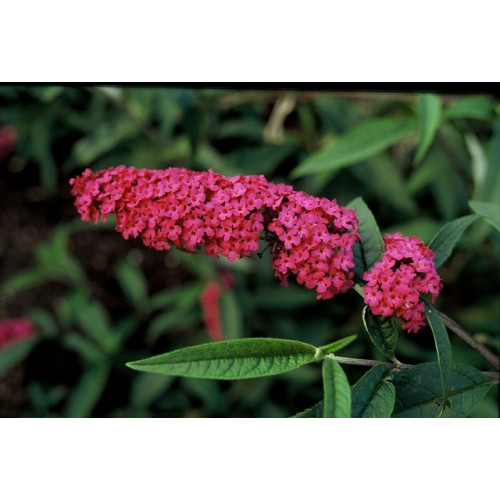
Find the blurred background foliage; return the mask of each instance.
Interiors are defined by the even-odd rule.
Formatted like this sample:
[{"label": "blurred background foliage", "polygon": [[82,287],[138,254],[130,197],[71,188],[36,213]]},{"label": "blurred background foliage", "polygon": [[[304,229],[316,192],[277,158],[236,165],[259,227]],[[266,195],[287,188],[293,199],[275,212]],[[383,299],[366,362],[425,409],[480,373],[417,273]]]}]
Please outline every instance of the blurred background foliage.
[{"label": "blurred background foliage", "polygon": [[[315,301],[315,293],[292,283],[284,289],[273,276],[268,253],[232,263],[177,251],[157,252],[134,240],[125,241],[113,230],[113,220],[96,225],[79,221],[67,181],[87,167],[96,170],[122,164],[154,169],[178,166],[201,170],[210,168],[225,175],[261,173],[274,182],[283,182],[314,195],[335,198],[344,205],[360,195],[372,210],[382,231],[416,235],[428,244],[444,223],[470,213],[469,200],[500,203],[500,108],[496,95],[449,95],[273,89],[237,90],[229,88],[0,86],[0,319],[29,317],[37,327],[37,336],[0,349],[0,416],[127,417],[287,417],[312,405],[322,398],[320,366],[309,365],[280,376],[232,382],[167,377],[128,370],[123,363],[170,350],[211,340],[199,299],[207,284],[216,281],[221,285],[220,310],[225,338],[261,336],[295,339],[321,345],[355,333],[359,339],[340,353],[344,356],[381,359],[362,328],[360,298],[352,292],[328,301]],[[450,258],[439,269],[445,286],[436,306],[464,326],[493,351],[498,352],[500,333],[500,234],[479,219],[465,232]],[[413,363],[436,360],[432,336],[426,328],[416,335],[401,334],[396,355],[402,362]],[[485,371],[493,369],[474,351],[450,333],[454,359]],[[498,417],[497,385],[473,412],[473,417]],[[352,385],[367,370],[347,365],[345,370]]]}]

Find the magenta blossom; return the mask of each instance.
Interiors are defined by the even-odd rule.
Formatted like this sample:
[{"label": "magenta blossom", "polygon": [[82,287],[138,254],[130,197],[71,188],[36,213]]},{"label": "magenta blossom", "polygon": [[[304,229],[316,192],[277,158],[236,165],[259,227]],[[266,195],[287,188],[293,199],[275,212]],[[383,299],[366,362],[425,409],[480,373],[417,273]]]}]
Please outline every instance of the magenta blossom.
[{"label": "magenta blossom", "polygon": [[364,302],[371,307],[373,314],[387,317],[394,316],[401,318],[403,328],[410,332],[417,332],[424,324],[424,305],[420,298],[420,293],[429,293],[434,301],[440,292],[442,285],[434,264],[434,252],[416,237],[404,237],[399,233],[392,235],[387,234],[383,238],[386,248],[381,261],[377,262],[371,270],[364,273],[363,278],[367,283],[364,289]]},{"label": "magenta blossom", "polygon": [[137,169],[133,167],[118,166],[94,173],[89,169],[70,181],[77,208],[83,220],[97,221],[112,213],[116,214],[116,229],[125,237],[141,237],[145,245],[160,250],[168,250],[172,245],[183,251],[193,252],[204,246],[207,254],[215,257],[222,255],[231,261],[251,254],[259,249],[259,240],[265,238],[272,247],[272,265],[284,285],[289,274],[295,275],[298,282],[317,292],[317,298],[328,299],[340,292],[346,292],[353,284],[353,263],[352,247],[359,237],[355,211],[338,206],[335,201],[315,198],[286,185],[270,183],[261,175],[226,177],[213,171],[197,172],[179,168],[160,170]]},{"label": "magenta blossom", "polygon": [[339,293],[346,292],[353,284],[353,246],[359,238],[355,211],[339,206],[335,200],[320,199],[301,192],[292,192],[282,204],[276,216],[268,226],[268,230],[274,233],[278,239],[273,251],[273,259],[272,263],[276,275],[285,285],[287,277],[290,273],[295,275],[298,283],[310,289],[316,289],[318,299],[328,299]]},{"label": "magenta blossom", "polygon": [[0,321],[0,349],[11,344],[25,339],[35,335],[36,331],[32,322],[26,318],[13,318]]},{"label": "magenta blossom", "polygon": [[213,172],[195,172],[180,168],[170,168],[166,170],[151,170],[121,166],[94,173],[87,168],[77,179],[71,179],[72,193],[76,198],[75,204],[83,219],[97,222],[100,215],[105,222],[107,215],[116,213],[116,228],[126,240],[130,237],[141,237],[145,245],[160,250],[168,250],[172,245],[187,252],[193,252],[204,245],[207,254],[213,256],[223,255],[231,261],[244,256],[249,256],[258,249],[260,232],[264,230],[262,207],[267,206],[278,206],[284,194],[291,192],[291,188],[270,183],[262,176],[238,176],[229,178]]},{"label": "magenta blossom", "polygon": [[10,154],[12,154],[15,148],[17,137],[17,132],[13,127],[9,126],[0,127],[0,162],[7,158]]},{"label": "magenta blossom", "polygon": [[222,286],[216,281],[210,281],[205,286],[200,297],[200,301],[203,313],[203,318],[207,332],[212,340],[215,341],[223,340],[224,336],[220,314],[220,298],[222,294]]}]

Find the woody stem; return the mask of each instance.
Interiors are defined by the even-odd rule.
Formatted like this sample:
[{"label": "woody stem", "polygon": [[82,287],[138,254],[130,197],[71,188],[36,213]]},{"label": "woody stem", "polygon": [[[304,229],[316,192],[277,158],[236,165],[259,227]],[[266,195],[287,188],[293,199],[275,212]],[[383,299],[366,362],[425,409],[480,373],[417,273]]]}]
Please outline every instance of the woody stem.
[{"label": "woody stem", "polygon": [[444,313],[437,311],[447,328],[448,328],[478,352],[498,370],[500,370],[500,358],[493,353],[485,346],[479,342],[467,331]]},{"label": "woody stem", "polygon": [[[441,318],[446,327],[452,331],[479,353],[482,357],[488,361],[498,370],[500,370],[500,358],[493,353],[485,346],[478,341],[467,331],[448,316],[437,309],[438,314]],[[355,291],[364,297],[363,288],[357,283],[354,287]]]},{"label": "woody stem", "polygon": [[[352,358],[343,357],[334,355],[334,359],[341,364],[353,365],[362,366],[369,366],[371,367],[382,364],[392,369],[403,370],[407,370],[413,367],[415,365],[400,363],[395,363],[375,360]],[[495,381],[500,381],[500,375],[498,372],[485,371],[481,372]]]}]

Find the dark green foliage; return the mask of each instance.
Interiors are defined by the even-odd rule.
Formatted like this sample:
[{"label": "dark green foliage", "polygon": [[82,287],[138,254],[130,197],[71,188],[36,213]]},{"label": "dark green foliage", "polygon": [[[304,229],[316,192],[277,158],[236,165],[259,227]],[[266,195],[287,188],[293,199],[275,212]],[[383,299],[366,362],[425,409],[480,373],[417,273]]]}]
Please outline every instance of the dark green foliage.
[{"label": "dark green foliage", "polygon": [[373,343],[379,350],[382,354],[393,361],[398,338],[398,329],[394,318],[378,316],[372,314],[369,307],[365,306],[363,310],[363,320],[365,328]]},{"label": "dark green foliage", "polygon": [[482,374],[471,366],[455,364],[451,366],[449,400],[448,404],[443,406],[442,394],[440,385],[441,371],[438,363],[424,363],[414,367],[407,371],[397,373],[394,377],[394,384],[396,388],[396,402],[393,417],[435,417],[441,414],[445,417],[465,417],[469,415],[493,386],[492,380]]},{"label": "dark green foliage", "polygon": [[[0,150],[0,259],[0,318],[30,316],[39,331],[38,337],[0,350],[0,387],[17,382],[22,402],[5,399],[0,389],[0,416],[32,416],[289,417],[346,416],[352,410],[352,417],[491,416],[498,407],[491,380],[480,372],[493,369],[483,358],[435,321],[415,335],[398,334],[398,322],[372,316],[353,291],[329,301],[317,301],[313,292],[291,281],[286,289],[274,278],[266,242],[262,242],[263,255],[234,262],[171,250],[163,253],[144,248],[138,240],[125,240],[113,230],[115,217],[97,225],[79,221],[67,181],[87,167],[95,170],[122,164],[154,169],[176,166],[231,175],[264,174],[271,181],[288,183],[315,196],[333,198],[356,209],[363,239],[355,248],[357,284],[384,252],[381,234],[397,232],[420,237],[433,248],[445,288],[433,307],[446,312],[492,351],[498,351],[500,335],[500,121],[497,98],[487,95],[448,96],[407,94],[354,94],[352,99],[341,97],[334,91],[198,89],[169,87],[125,87],[5,86],[0,89],[0,127],[13,127],[18,135],[12,151]],[[225,338],[243,342],[263,340],[309,346],[302,352],[274,353],[280,360],[255,363],[272,377],[217,381],[146,373],[126,368],[126,363],[187,349],[218,350],[208,334],[200,301],[201,293],[212,280],[221,285],[220,312]],[[324,355],[339,349],[344,357],[405,362],[415,367],[395,372],[382,364],[372,368],[344,364]],[[292,102],[291,111],[279,121],[270,121],[277,102]],[[348,385],[352,403],[347,411]],[[314,348],[326,345],[324,354]]]},{"label": "dark green foliage", "polygon": [[388,418],[392,414],[395,402],[395,389],[392,381],[393,375],[387,367],[382,365],[377,365],[368,371],[356,384],[352,390],[352,417],[363,418]]}]

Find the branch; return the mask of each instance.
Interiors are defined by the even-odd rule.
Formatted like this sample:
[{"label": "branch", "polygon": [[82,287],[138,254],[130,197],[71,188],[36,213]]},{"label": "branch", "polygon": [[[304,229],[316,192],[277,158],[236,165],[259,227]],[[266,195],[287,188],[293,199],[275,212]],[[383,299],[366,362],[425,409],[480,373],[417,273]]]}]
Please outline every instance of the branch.
[{"label": "branch", "polygon": [[488,361],[498,370],[500,370],[500,358],[497,356],[486,347],[475,339],[471,334],[445,314],[439,311],[437,312],[443,321],[444,324],[458,336],[478,352],[480,353],[482,357]]},{"label": "branch", "polygon": [[[329,96],[348,100],[371,101],[391,101],[415,103],[418,98],[418,93],[406,93],[387,91],[388,92],[360,91],[325,90],[312,88],[301,92],[296,96],[301,100],[312,100],[322,96]],[[219,107],[224,110],[243,104],[254,102],[274,100],[280,97],[285,93],[291,91],[298,91],[299,89],[287,87],[286,88],[271,90],[252,90],[229,93],[221,97],[218,101]],[[444,104],[448,105],[457,100],[457,97],[452,95],[439,95],[440,98]]]},{"label": "branch", "polygon": [[381,361],[364,359],[354,358],[350,358],[342,357],[335,355],[335,359],[338,363],[345,364],[363,366],[370,366],[372,367],[381,364],[386,366],[392,369],[393,368],[407,370],[415,365],[400,363],[396,363]]},{"label": "branch", "polygon": [[[381,364],[393,369],[403,370],[407,370],[411,368],[416,365],[401,363],[396,363],[381,361],[364,359],[354,358],[350,358],[342,357],[335,355],[334,358],[338,363],[342,364],[362,366],[368,366],[372,367]],[[500,373],[496,372],[487,371],[483,371],[482,374],[487,376],[496,382],[500,381]]]},{"label": "branch", "polygon": [[[493,353],[485,346],[479,342],[468,332],[466,330],[445,314],[438,310],[437,311],[438,315],[440,316],[447,328],[448,328],[478,352],[481,356],[492,364],[496,369],[500,371],[500,358]],[[362,287],[358,284],[355,284],[354,287],[355,291],[359,293],[363,298],[364,294]],[[492,378],[498,379],[498,375]],[[489,372],[484,372],[489,376]],[[365,366],[374,366],[366,364]]]}]

